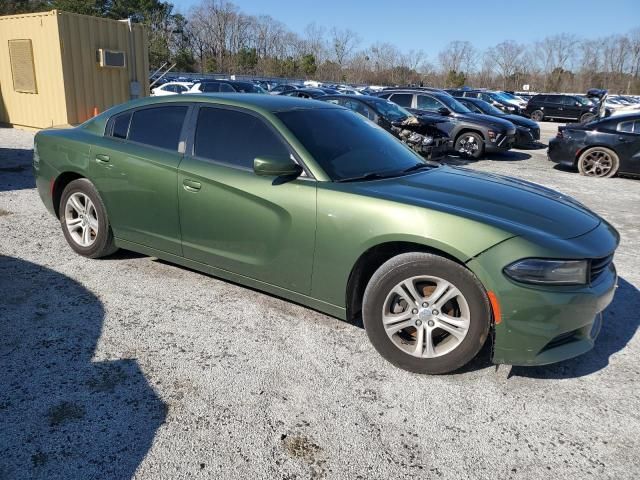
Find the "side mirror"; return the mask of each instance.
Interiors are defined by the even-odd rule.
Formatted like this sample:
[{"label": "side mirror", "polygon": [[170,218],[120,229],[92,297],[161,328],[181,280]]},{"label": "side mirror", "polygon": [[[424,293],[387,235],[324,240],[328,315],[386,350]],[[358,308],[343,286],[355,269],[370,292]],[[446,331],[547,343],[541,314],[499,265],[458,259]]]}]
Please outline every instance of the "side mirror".
[{"label": "side mirror", "polygon": [[444,107],[439,107],[437,111],[440,115],[446,116],[450,114],[451,112],[448,108]]},{"label": "side mirror", "polygon": [[303,170],[301,166],[295,163],[289,157],[265,156],[261,156],[254,159],[254,174],[261,176],[273,176],[277,177],[284,176],[299,176]]}]

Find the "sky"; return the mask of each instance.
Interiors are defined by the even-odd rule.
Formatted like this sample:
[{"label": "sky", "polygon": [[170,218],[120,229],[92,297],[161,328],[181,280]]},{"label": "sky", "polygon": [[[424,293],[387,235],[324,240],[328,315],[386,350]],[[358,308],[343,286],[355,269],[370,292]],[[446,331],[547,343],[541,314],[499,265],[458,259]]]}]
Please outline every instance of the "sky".
[{"label": "sky", "polygon": [[[433,1],[421,0],[370,0],[366,1],[332,0],[231,0],[245,13],[256,15],[267,14],[282,22],[295,32],[302,33],[306,25],[313,22],[326,27],[348,28],[358,33],[361,39],[361,48],[379,41],[393,43],[403,51],[423,49],[432,60],[446,44],[454,40],[467,40],[481,50],[507,40],[514,40],[520,43],[530,43],[556,33],[571,33],[588,38],[598,38],[618,33],[623,34],[640,25],[640,0],[539,0],[535,1],[463,0]],[[186,13],[201,0],[170,0],[179,12]]]}]

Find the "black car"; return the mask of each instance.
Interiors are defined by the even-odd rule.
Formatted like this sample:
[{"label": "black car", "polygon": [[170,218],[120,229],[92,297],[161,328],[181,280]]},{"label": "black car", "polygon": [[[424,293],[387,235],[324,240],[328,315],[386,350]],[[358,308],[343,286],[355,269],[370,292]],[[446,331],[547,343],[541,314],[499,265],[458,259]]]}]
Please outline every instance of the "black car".
[{"label": "black car", "polygon": [[452,120],[438,125],[451,139],[450,146],[454,152],[463,156],[477,159],[482,157],[485,152],[504,152],[511,148],[515,139],[515,127],[511,122],[498,118],[472,112],[449,94],[439,92],[422,90],[394,90],[381,92],[378,96],[387,99],[407,109],[415,114],[433,114],[442,116]]},{"label": "black car", "polygon": [[304,87],[306,88],[301,88],[294,90],[283,92],[278,95],[283,95],[301,98],[307,98],[314,99],[328,94],[325,91],[319,88],[310,88]]},{"label": "black car", "polygon": [[477,98],[483,100],[505,113],[519,115],[524,115],[524,103],[520,106],[513,103],[512,99],[506,96],[502,92],[496,91],[467,89],[465,90],[446,90],[452,95],[457,98]]},{"label": "black car", "polygon": [[304,87],[302,87],[298,85],[288,84],[280,84],[278,85],[273,87],[269,92],[269,93],[274,94],[280,94],[286,92],[293,91]]},{"label": "black car", "polygon": [[448,122],[447,118],[428,116],[417,116],[392,102],[378,97],[363,95],[340,94],[323,96],[320,100],[339,105],[352,110],[366,117],[394,135],[417,152],[429,159],[437,159],[445,157],[448,147],[448,136],[436,126],[439,124]]},{"label": "black car", "polygon": [[588,99],[582,96],[576,95],[546,94],[538,94],[530,99],[524,113],[535,121],[552,120],[556,119],[577,121],[584,123],[591,121],[597,116],[597,107]]},{"label": "black car", "polygon": [[526,147],[535,146],[540,139],[540,126],[534,121],[518,115],[507,114],[485,101],[477,98],[465,97],[463,98],[457,98],[457,100],[468,108],[473,112],[493,116],[507,120],[514,124],[516,128],[516,134],[514,146],[519,147]]},{"label": "black car", "polygon": [[250,82],[226,80],[202,80],[202,81],[195,83],[191,88],[190,92],[193,93],[267,93],[263,88]]},{"label": "black car", "polygon": [[620,173],[635,175],[640,175],[640,114],[635,113],[600,119],[584,124],[567,125],[559,127],[557,136],[549,142],[548,157],[551,161],[566,166],[576,168],[583,175],[597,177],[610,177]]}]

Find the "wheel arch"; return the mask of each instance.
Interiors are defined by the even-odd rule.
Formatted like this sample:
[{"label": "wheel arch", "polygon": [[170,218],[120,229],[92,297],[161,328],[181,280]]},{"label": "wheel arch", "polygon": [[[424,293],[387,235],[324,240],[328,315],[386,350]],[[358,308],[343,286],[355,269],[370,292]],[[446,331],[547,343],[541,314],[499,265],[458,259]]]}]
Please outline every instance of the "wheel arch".
[{"label": "wheel arch", "polygon": [[471,127],[462,127],[456,134],[453,140],[455,146],[455,143],[462,134],[467,133],[474,133],[480,135],[484,143],[486,143],[487,139],[487,137],[482,130],[483,129],[478,129]]},{"label": "wheel arch", "polygon": [[62,193],[67,185],[74,180],[87,177],[75,171],[65,171],[58,175],[53,182],[51,193],[52,201],[55,214],[57,218],[60,218],[60,204]]},{"label": "wheel arch", "polygon": [[387,241],[371,246],[360,255],[353,266],[348,278],[345,295],[346,315],[347,321],[355,321],[362,310],[362,303],[365,289],[376,270],[388,260],[403,253],[416,252],[432,253],[451,260],[467,268],[465,264],[466,259],[459,253],[454,254],[432,245],[406,240]]}]

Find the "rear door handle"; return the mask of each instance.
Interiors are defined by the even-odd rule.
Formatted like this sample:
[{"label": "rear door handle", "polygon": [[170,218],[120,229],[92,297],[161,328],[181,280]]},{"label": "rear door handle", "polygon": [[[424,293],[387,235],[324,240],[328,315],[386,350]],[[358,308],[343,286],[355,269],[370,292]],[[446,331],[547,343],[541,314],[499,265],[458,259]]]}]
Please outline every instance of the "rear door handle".
[{"label": "rear door handle", "polygon": [[102,163],[107,163],[110,161],[110,157],[108,155],[104,154],[96,154],[95,158],[97,162]]},{"label": "rear door handle", "polygon": [[188,179],[184,179],[183,182],[183,187],[186,191],[195,192],[199,191],[201,188],[201,183],[193,180]]}]

